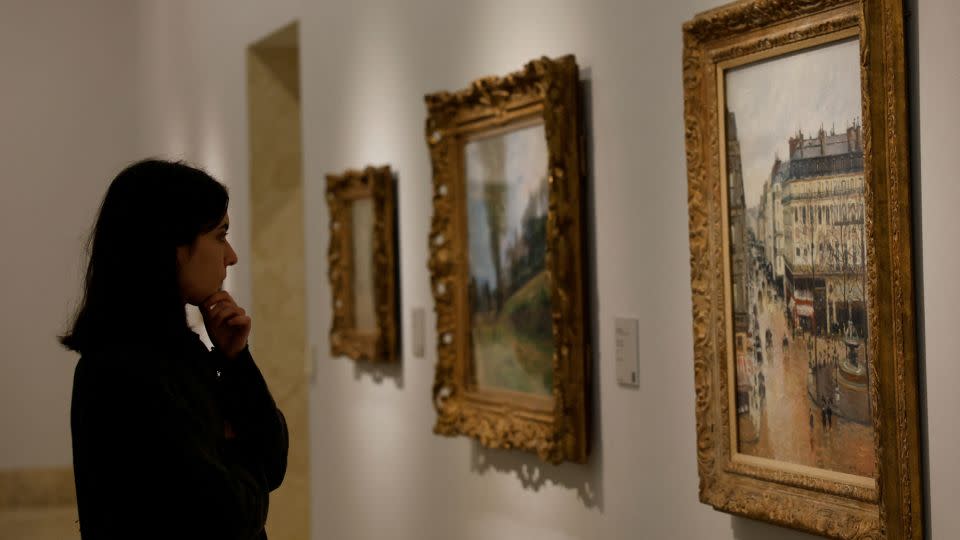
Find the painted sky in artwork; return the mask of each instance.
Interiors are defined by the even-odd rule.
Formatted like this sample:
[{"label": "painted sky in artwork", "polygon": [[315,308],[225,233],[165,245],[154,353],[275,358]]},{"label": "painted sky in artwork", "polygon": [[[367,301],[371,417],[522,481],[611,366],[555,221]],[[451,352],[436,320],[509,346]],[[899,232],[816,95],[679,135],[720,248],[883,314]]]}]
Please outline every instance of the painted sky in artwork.
[{"label": "painted sky in artwork", "polygon": [[[467,192],[470,262],[471,273],[478,282],[487,282],[492,286],[497,286],[494,268],[485,206],[481,196],[483,183],[494,181],[506,182],[509,188],[505,199],[507,224],[506,231],[499,247],[504,258],[507,240],[512,238],[521,225],[522,216],[530,198],[542,185],[545,180],[548,160],[544,124],[538,124],[491,137],[473,140],[465,145]],[[492,165],[483,159],[485,145],[502,143],[506,148],[503,170],[490,170]]]},{"label": "painted sky in artwork", "polygon": [[726,108],[735,114],[743,169],[745,200],[747,207],[758,206],[764,181],[768,178],[776,155],[782,160],[788,159],[788,138],[801,130],[807,138],[815,135],[822,126],[829,134],[832,128],[841,133],[853,122],[861,119],[859,43],[856,39],[811,49],[729,70],[725,73]]}]

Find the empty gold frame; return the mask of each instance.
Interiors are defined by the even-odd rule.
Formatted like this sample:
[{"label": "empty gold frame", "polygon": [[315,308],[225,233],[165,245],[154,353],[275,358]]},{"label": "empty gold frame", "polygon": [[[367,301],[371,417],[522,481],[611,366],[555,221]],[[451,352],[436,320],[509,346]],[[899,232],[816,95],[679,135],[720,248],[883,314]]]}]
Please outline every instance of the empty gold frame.
[{"label": "empty gold frame", "polygon": [[361,171],[350,170],[340,175],[328,175],[326,196],[330,214],[329,275],[333,300],[333,320],[330,332],[332,354],[347,356],[355,360],[390,363],[397,361],[398,355],[395,231],[396,214],[394,181],[390,167],[368,167]]},{"label": "empty gold frame", "polygon": [[572,55],[555,60],[545,58],[528,63],[523,70],[504,77],[486,77],[455,93],[440,92],[426,96],[428,112],[426,135],[433,166],[433,219],[429,238],[431,283],[437,312],[438,358],[433,394],[437,414],[436,434],[471,436],[491,448],[515,448],[536,452],[541,459],[555,464],[565,460],[584,462],[588,456],[587,403],[589,364],[585,320],[583,209],[583,182],[578,68]]},{"label": "empty gold frame", "polygon": [[899,0],[757,0],[731,4],[699,15],[685,24],[683,64],[700,500],[720,510],[841,539],[923,539],[909,168],[904,62],[903,7]]}]

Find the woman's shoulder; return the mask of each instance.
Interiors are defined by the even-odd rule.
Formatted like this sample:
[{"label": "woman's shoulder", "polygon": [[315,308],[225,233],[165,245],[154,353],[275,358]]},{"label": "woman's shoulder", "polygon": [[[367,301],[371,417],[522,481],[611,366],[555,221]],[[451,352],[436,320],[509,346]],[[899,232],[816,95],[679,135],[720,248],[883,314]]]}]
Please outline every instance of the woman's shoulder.
[{"label": "woman's shoulder", "polygon": [[117,343],[82,352],[75,370],[75,381],[88,381],[92,383],[120,380],[143,383],[155,382],[163,379],[169,372],[170,354],[156,347]]},{"label": "woman's shoulder", "polygon": [[82,355],[75,369],[73,385],[73,407],[78,410],[105,410],[111,412],[103,421],[114,421],[108,418],[124,418],[131,414],[147,417],[166,414],[179,403],[177,375],[169,366],[163,357],[152,350],[122,349],[111,348],[88,352]]},{"label": "woman's shoulder", "polygon": [[77,373],[107,379],[120,378],[145,381],[159,381],[180,378],[193,369],[198,355],[208,352],[198,336],[191,331],[175,338],[159,340],[152,342],[117,341],[89,350],[83,351],[77,365]]}]

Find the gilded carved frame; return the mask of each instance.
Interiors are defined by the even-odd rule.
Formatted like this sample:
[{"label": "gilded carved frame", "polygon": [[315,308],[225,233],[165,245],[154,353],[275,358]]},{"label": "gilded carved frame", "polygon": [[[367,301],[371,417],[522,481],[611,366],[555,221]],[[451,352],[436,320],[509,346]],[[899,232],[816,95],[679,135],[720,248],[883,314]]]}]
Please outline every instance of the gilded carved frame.
[{"label": "gilded carved frame", "polygon": [[[438,357],[433,395],[438,416],[434,431],[445,436],[466,435],[491,448],[516,448],[534,452],[543,460],[554,464],[566,460],[584,463],[588,455],[587,402],[589,359],[585,319],[583,212],[583,161],[579,107],[579,72],[573,55],[553,60],[544,58],[528,63],[523,70],[504,77],[488,77],[474,81],[468,88],[454,93],[440,92],[425,96],[428,113],[426,136],[433,164],[433,216],[429,240],[429,267],[437,317]],[[470,313],[468,303],[468,259],[464,157],[465,139],[471,134],[500,130],[525,120],[543,121],[548,152],[548,198],[546,262],[552,301],[553,377],[552,398],[539,398],[528,394],[482,390],[471,384]]]},{"label": "gilded carved frame", "polygon": [[[376,167],[369,166],[362,170],[350,170],[338,175],[327,175],[326,196],[330,214],[330,240],[328,252],[329,274],[333,301],[333,318],[330,332],[331,354],[346,356],[358,361],[367,361],[377,363],[392,363],[398,360],[398,341],[396,265],[396,206],[393,174],[388,166]],[[372,245],[373,295],[376,331],[358,330],[354,323],[354,266],[352,203],[361,199],[373,199]]]},{"label": "gilded carved frame", "polygon": [[[836,538],[923,539],[919,442],[916,344],[912,263],[911,216],[904,59],[903,6],[899,0],[756,0],[733,3],[698,15],[683,26],[684,49],[683,60],[694,342],[698,465],[701,501],[720,510]],[[722,172],[722,63],[743,57],[770,58],[842,35],[859,37],[865,165],[864,169],[869,303],[869,365],[876,378],[870,392],[877,476],[867,485],[834,481],[788,470],[774,470],[732,460],[728,362],[726,358],[729,291],[724,266],[729,233],[725,230],[725,181]]]}]

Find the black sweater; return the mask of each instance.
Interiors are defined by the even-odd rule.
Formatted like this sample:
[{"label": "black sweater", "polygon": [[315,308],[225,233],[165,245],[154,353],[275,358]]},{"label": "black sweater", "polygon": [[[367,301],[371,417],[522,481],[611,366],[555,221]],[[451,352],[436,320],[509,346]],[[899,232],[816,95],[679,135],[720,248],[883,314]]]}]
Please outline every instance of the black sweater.
[{"label": "black sweater", "polygon": [[[264,540],[269,491],[279,487],[286,470],[288,441],[287,426],[247,348],[231,361],[216,350],[209,351],[192,331],[181,339],[152,351],[118,346],[82,356],[75,370],[71,416],[74,467],[81,535],[84,540],[146,539]],[[235,436],[228,438],[224,427],[228,425]]]}]

